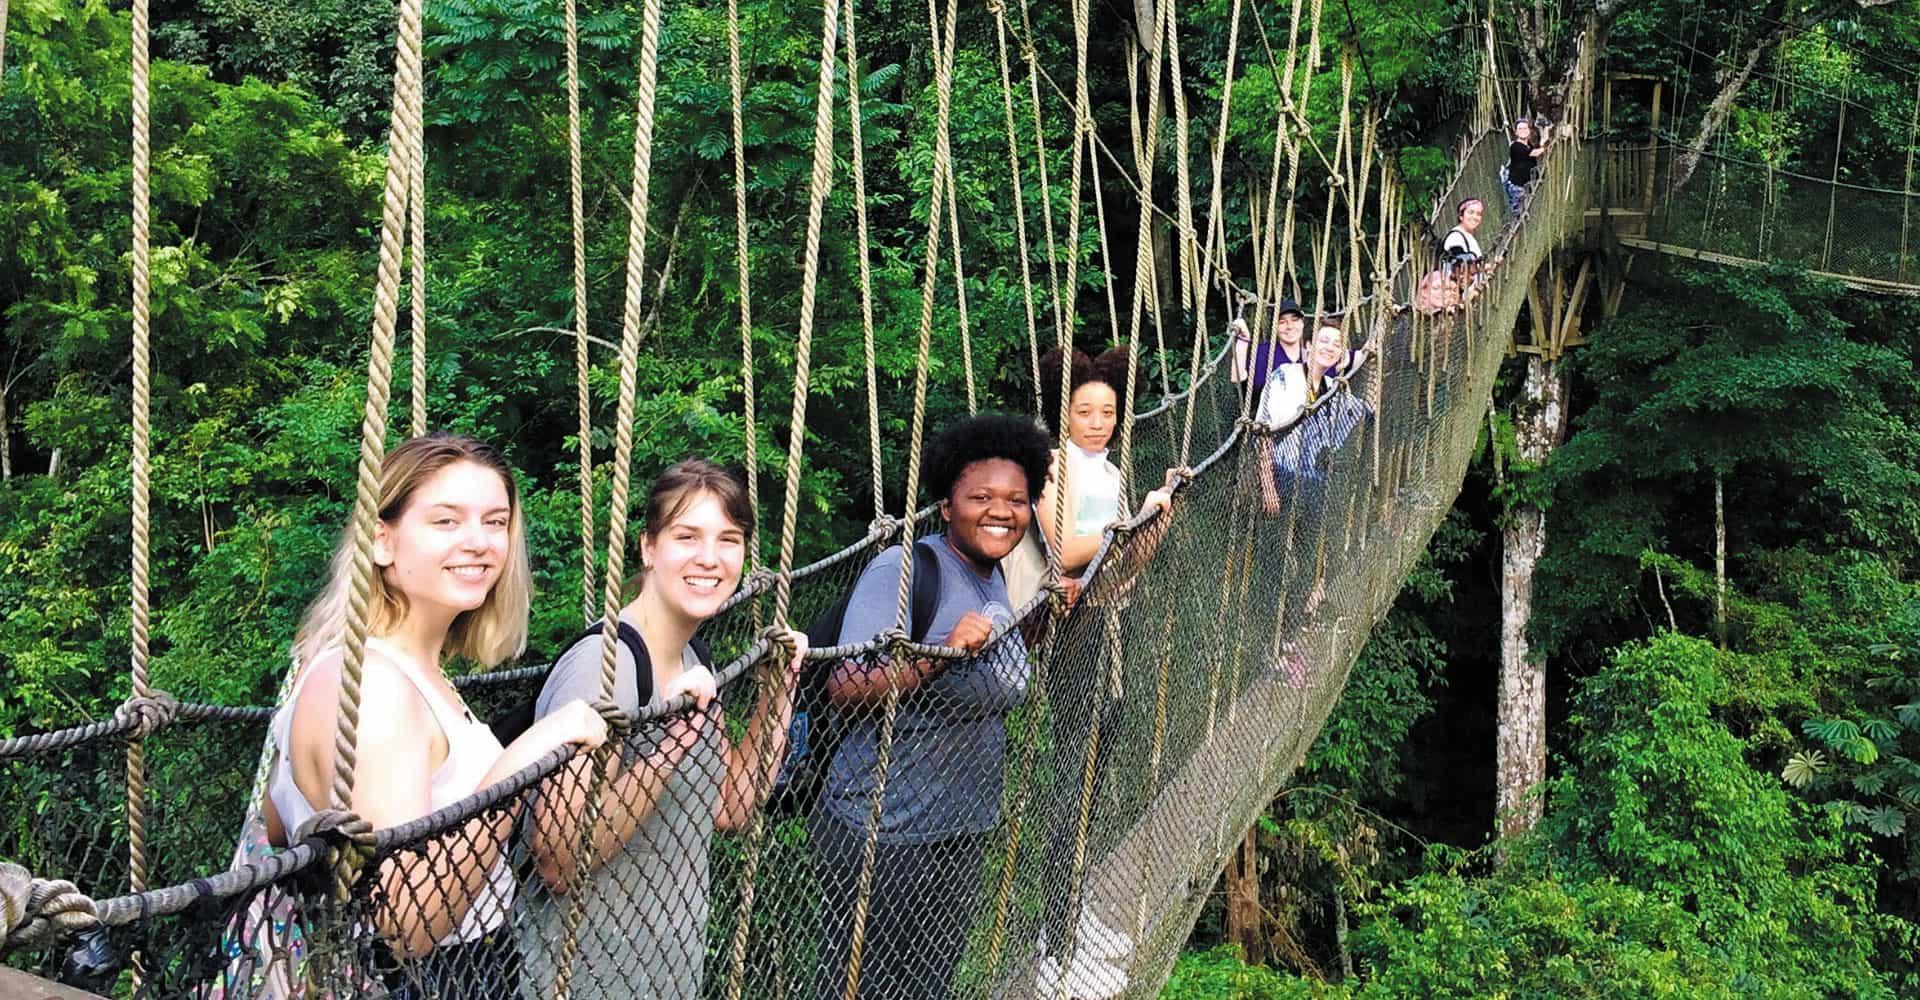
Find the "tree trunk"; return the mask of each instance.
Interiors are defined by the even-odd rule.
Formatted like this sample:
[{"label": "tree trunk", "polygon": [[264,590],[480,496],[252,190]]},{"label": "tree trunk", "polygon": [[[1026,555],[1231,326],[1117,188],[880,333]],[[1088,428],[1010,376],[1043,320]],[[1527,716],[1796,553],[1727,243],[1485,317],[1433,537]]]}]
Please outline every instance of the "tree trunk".
[{"label": "tree trunk", "polygon": [[1767,49],[1778,42],[1778,35],[1769,35],[1745,54],[1736,68],[1719,75],[1719,90],[1709,104],[1692,141],[1686,146],[1675,150],[1667,192],[1669,199],[1677,196],[1686,186],[1697,169],[1707,147],[1729,117],[1736,99],[1745,86]]},{"label": "tree trunk", "polygon": [[1336,886],[1334,896],[1335,918],[1335,939],[1342,975],[1342,982],[1354,981],[1355,975],[1349,943],[1349,919],[1343,891]]},{"label": "tree trunk", "polygon": [[1135,27],[1138,43],[1143,53],[1151,53],[1157,47],[1156,28],[1159,23],[1155,0],[1134,0],[1134,9]]},{"label": "tree trunk", "polygon": [[[1501,671],[1497,718],[1497,760],[1496,825],[1503,837],[1532,828],[1542,814],[1541,802],[1532,793],[1546,777],[1545,669],[1543,660],[1530,648],[1527,633],[1533,601],[1533,576],[1546,540],[1546,513],[1540,507],[1525,503],[1510,512],[1503,539]],[[1535,469],[1544,463],[1561,441],[1566,426],[1565,374],[1561,361],[1530,355],[1522,400],[1516,406],[1514,421],[1518,466]]]},{"label": "tree trunk", "polygon": [[[1767,51],[1777,46],[1784,39],[1801,33],[1821,21],[1891,4],[1894,0],[1829,0],[1793,14],[1789,7],[1769,18],[1774,24],[1773,29],[1758,37],[1730,68],[1724,68],[1715,76],[1718,87],[1689,146],[1676,150],[1667,194],[1670,199],[1684,189],[1696,170],[1705,150],[1729,118],[1736,100]],[[1626,5],[1612,0],[1604,0],[1599,9],[1603,12]]]},{"label": "tree trunk", "polygon": [[1262,964],[1266,960],[1263,912],[1260,901],[1257,838],[1257,827],[1249,829],[1229,860],[1225,873],[1228,940],[1241,948],[1249,964]]},{"label": "tree trunk", "polygon": [[9,429],[8,400],[8,391],[4,386],[0,386],[0,481],[11,480],[12,474]]},{"label": "tree trunk", "polygon": [[1727,608],[1726,527],[1724,501],[1723,475],[1716,469],[1714,481],[1715,536],[1716,542],[1715,565],[1716,590],[1715,595],[1715,621],[1718,644],[1724,649],[1727,642]]}]

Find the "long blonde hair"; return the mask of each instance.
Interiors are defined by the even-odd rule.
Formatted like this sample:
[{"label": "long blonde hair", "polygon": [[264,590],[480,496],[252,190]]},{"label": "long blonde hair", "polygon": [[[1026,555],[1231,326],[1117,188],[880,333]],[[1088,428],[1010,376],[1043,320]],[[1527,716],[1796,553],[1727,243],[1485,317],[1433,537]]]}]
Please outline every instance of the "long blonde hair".
[{"label": "long blonde hair", "polygon": [[[513,472],[496,448],[471,437],[437,432],[409,440],[386,453],[381,469],[378,517],[389,525],[400,519],[418,488],[446,467],[465,460],[493,471],[501,477],[508,495],[510,512],[506,561],[499,578],[480,607],[458,614],[449,627],[443,653],[462,656],[488,668],[519,655],[525,649],[532,583],[524,536],[522,513]],[[296,662],[306,664],[343,638],[352,583],[353,548],[349,532],[344,532],[333,557],[326,587],[310,605],[297,632],[292,651]],[[384,572],[376,572],[371,579],[369,634],[389,633],[409,613],[405,595],[388,583]]]}]

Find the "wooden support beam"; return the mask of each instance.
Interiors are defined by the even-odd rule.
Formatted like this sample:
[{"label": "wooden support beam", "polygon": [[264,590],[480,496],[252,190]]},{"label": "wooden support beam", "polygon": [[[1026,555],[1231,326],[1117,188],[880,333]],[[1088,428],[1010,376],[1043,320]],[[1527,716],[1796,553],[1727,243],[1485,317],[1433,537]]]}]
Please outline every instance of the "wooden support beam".
[{"label": "wooden support beam", "polygon": [[[1617,240],[1623,245],[1689,259],[1745,268],[1757,268],[1771,265],[1763,261],[1638,238],[1622,237]],[[1913,297],[1920,296],[1920,284],[1884,280],[1817,270],[1808,270],[1809,275],[1831,279],[1858,290],[1884,294]]]},{"label": "wooden support beam", "polygon": [[1561,324],[1555,328],[1550,358],[1558,358],[1569,345],[1568,341],[1579,327],[1587,295],[1592,272],[1593,256],[1587,255],[1582,258],[1581,265],[1572,290],[1568,297],[1565,313]]},{"label": "wooden support beam", "polygon": [[12,968],[0,966],[0,1000],[103,1000],[99,996],[42,979]]}]

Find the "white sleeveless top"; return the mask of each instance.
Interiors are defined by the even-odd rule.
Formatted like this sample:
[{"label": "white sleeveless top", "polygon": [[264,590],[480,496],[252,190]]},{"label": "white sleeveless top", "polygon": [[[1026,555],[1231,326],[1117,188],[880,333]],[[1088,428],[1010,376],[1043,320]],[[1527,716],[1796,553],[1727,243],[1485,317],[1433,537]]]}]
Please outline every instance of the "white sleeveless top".
[{"label": "white sleeveless top", "polygon": [[[413,684],[444,734],[449,749],[445,761],[430,774],[429,809],[433,812],[453,804],[480,790],[480,784],[503,750],[487,724],[474,718],[463,706],[453,705],[409,666],[407,658],[382,638],[370,637],[365,642],[369,656],[365,662],[368,668],[395,670]],[[270,730],[276,753],[267,793],[289,835],[316,812],[296,783],[289,755],[294,710],[308,676],[303,670],[285,702],[274,712]],[[489,883],[453,931],[436,943],[441,946],[476,940],[504,924],[514,896],[514,881],[504,848],[490,875]]]}]

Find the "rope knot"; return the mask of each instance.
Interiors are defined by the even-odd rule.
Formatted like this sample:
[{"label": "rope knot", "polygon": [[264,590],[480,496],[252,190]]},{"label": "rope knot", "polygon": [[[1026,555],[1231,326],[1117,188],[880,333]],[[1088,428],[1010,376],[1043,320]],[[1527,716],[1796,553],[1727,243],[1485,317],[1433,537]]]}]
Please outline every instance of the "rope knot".
[{"label": "rope knot", "polygon": [[780,576],[778,572],[761,567],[753,570],[746,574],[740,591],[750,594],[758,594],[763,593],[777,582]]},{"label": "rope knot", "polygon": [[755,639],[765,641],[768,646],[768,667],[776,670],[785,667],[792,659],[797,647],[792,628],[776,625],[769,625],[758,632]]},{"label": "rope knot", "polygon": [[25,867],[10,863],[0,863],[0,945],[23,945],[31,947],[46,944],[61,935],[93,926],[98,922],[96,903],[69,881],[34,878]]},{"label": "rope knot", "polygon": [[351,810],[325,809],[316,812],[296,828],[290,840],[295,844],[309,839],[318,838],[331,842],[342,841],[370,849],[375,843],[371,823]]},{"label": "rope knot", "polygon": [[361,870],[373,856],[375,840],[371,823],[350,810],[324,809],[317,812],[296,828],[290,840],[295,844],[312,839],[320,839],[326,848],[329,865],[334,874],[334,898],[340,902],[346,902]]},{"label": "rope knot", "polygon": [[1049,596],[1048,608],[1051,619],[1058,620],[1064,618],[1070,610],[1068,588],[1063,578],[1056,573],[1049,575],[1043,585]]},{"label": "rope knot", "polygon": [[621,707],[610,699],[595,698],[589,705],[606,723],[611,732],[623,732],[632,727],[632,719]]},{"label": "rope knot", "polygon": [[868,537],[884,541],[899,531],[903,522],[900,518],[885,514],[880,514],[870,521],[868,531]]},{"label": "rope knot", "polygon": [[156,690],[151,696],[131,696],[115,710],[115,721],[131,724],[131,736],[135,739],[144,739],[159,729],[169,725],[177,719],[181,706],[177,699],[167,692]]}]

